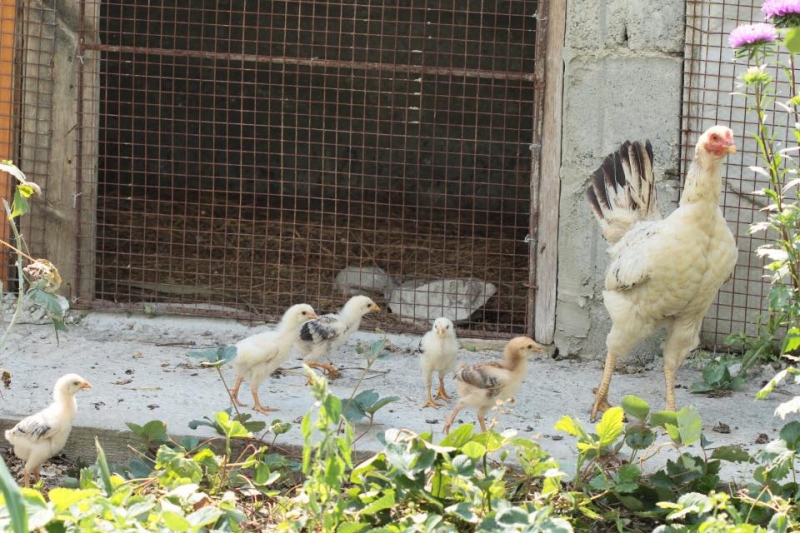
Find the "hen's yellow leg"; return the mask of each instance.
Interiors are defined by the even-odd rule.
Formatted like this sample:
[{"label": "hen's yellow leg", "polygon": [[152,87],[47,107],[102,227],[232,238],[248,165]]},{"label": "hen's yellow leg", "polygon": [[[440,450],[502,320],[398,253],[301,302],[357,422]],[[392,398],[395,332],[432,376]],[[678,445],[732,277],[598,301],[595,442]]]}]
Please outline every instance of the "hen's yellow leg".
[{"label": "hen's yellow leg", "polygon": [[676,370],[665,365],[664,371],[666,390],[666,410],[671,411],[676,411],[676,406],[674,390],[676,377]]},{"label": "hen's yellow leg", "polygon": [[616,353],[609,351],[605,363],[602,379],[600,385],[596,390],[596,397],[591,412],[590,421],[595,422],[599,413],[602,413],[611,407],[608,401],[608,393],[612,376],[615,368],[617,357]]}]

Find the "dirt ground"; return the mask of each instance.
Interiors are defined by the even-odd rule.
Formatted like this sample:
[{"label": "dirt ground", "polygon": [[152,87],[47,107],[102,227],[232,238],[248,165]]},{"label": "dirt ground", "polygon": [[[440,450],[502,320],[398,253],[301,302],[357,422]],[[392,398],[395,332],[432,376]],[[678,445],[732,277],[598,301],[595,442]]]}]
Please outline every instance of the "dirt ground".
[{"label": "dirt ground", "polygon": [[[210,435],[207,431],[189,429],[188,423],[228,407],[228,397],[215,369],[203,368],[186,352],[231,344],[268,326],[253,326],[232,321],[180,317],[70,312],[69,333],[61,333],[58,344],[52,328],[39,313],[26,311],[3,347],[0,365],[12,373],[11,389],[3,390],[0,402],[0,430],[5,430],[21,418],[49,404],[53,383],[64,373],[77,372],[94,384],[92,389],[78,394],[79,412],[65,454],[70,460],[94,461],[94,436],[99,438],[111,460],[124,463],[131,456],[127,447],[131,440],[125,422],[143,424],[156,418],[166,422],[171,435]],[[514,405],[497,417],[497,430],[512,429],[539,442],[569,473],[575,461],[575,440],[552,429],[562,414],[574,415],[588,428],[588,412],[603,368],[600,361],[558,360],[546,355],[532,361],[525,384]],[[343,370],[343,376],[330,384],[334,394],[347,398],[363,374],[361,390],[374,389],[382,396],[396,395],[401,399],[377,412],[374,428],[357,443],[359,451],[376,451],[382,448],[375,436],[389,427],[404,427],[416,432],[432,431],[438,438],[455,401],[438,410],[421,408],[424,392],[415,351],[419,337],[410,335],[388,335],[392,357],[376,362],[371,372],[364,375],[364,358],[355,352],[355,343],[369,343],[379,338],[376,333],[360,332],[330,360]],[[678,405],[696,405],[703,419],[706,437],[716,445],[739,444],[752,452],[776,436],[784,422],[772,415],[776,405],[800,393],[800,385],[783,386],[766,401],[755,401],[754,394],[774,372],[764,369],[731,395],[713,397],[689,394],[687,387],[700,379],[701,361],[688,360],[679,371]],[[299,361],[294,355],[286,364],[284,377],[268,379],[261,387],[262,402],[279,410],[266,416],[255,412],[256,419],[292,421],[292,430],[278,438],[277,443],[288,448],[302,445],[299,420],[313,404]],[[632,365],[615,374],[611,391],[611,402],[633,393],[647,400],[655,410],[663,408],[663,377],[658,360],[651,368]],[[469,363],[498,358],[503,342],[463,340],[458,362]],[[742,465],[723,469],[723,477],[730,481],[744,481],[752,466]],[[649,464],[656,466],[675,453],[665,449]],[[459,421],[475,423],[474,412],[461,410]],[[223,367],[229,385],[235,379],[231,368]],[[445,384],[452,393],[455,387],[450,378]],[[357,426],[358,434],[367,426]]]}]

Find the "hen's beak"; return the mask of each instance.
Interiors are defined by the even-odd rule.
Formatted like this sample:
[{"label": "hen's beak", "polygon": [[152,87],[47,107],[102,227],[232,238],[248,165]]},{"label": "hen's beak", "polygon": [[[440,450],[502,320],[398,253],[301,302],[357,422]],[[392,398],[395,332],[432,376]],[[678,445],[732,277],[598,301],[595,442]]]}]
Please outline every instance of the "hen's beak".
[{"label": "hen's beak", "polygon": [[725,151],[729,154],[735,154],[737,151],[736,145],[733,143],[729,144],[731,145],[726,146]]},{"label": "hen's beak", "polygon": [[376,313],[381,311],[380,307],[376,304],[372,303],[374,304],[370,305],[370,309],[372,312],[376,312]]},{"label": "hen's beak", "polygon": [[92,387],[91,383],[87,382],[89,381],[84,381],[79,387],[79,389],[91,389]]}]

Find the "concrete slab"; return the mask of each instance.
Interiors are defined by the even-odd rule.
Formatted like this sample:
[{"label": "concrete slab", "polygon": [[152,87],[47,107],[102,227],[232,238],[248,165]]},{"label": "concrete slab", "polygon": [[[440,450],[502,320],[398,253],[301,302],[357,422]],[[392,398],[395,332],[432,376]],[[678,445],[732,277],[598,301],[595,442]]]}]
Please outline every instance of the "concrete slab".
[{"label": "concrete slab", "polygon": [[[131,441],[125,422],[143,424],[156,418],[165,421],[172,435],[210,435],[209,431],[191,430],[187,423],[228,407],[228,397],[215,370],[201,367],[185,354],[190,350],[230,344],[266,326],[254,327],[228,320],[90,313],[57,342],[50,326],[25,322],[16,327],[2,351],[2,365],[11,371],[13,382],[0,401],[0,430],[5,430],[18,419],[44,407],[49,402],[54,381],[65,372],[78,372],[93,383],[94,388],[80,393],[76,427],[65,451],[69,457],[94,461],[94,438],[97,434],[111,459],[123,463],[130,456],[126,447]],[[555,424],[564,413],[579,418],[588,428],[588,412],[593,396],[590,389],[598,384],[602,367],[597,361],[555,360],[546,356],[533,360],[523,390],[509,412],[499,415],[497,429],[513,428],[522,435],[536,439],[568,469],[575,456],[573,439],[552,430]],[[415,350],[419,337],[408,335],[388,335],[393,351],[391,359],[378,361],[362,382],[362,389],[376,389],[382,396],[395,395],[402,399],[378,412],[373,430],[358,442],[358,450],[366,452],[381,449],[375,434],[390,427],[404,427],[416,432],[433,431],[437,438],[454,402],[439,410],[421,409],[424,394]],[[766,402],[752,399],[763,379],[755,379],[729,397],[713,398],[689,394],[684,387],[676,391],[679,404],[695,404],[703,417],[707,437],[718,444],[740,444],[752,451],[761,432],[774,439],[783,423],[771,415],[777,404],[800,392],[798,387],[782,390]],[[262,386],[262,402],[279,410],[268,416],[255,413],[256,418],[293,422],[291,431],[277,439],[280,445],[289,448],[302,445],[299,420],[313,404],[297,359],[293,357],[284,367],[289,369],[283,378],[269,378]],[[638,394],[659,410],[663,404],[663,378],[659,367],[641,373],[616,375],[612,384],[612,401],[626,394]],[[343,368],[343,377],[331,383],[332,392],[347,398],[363,372],[364,360],[353,350],[356,342],[368,343],[379,338],[377,333],[360,332],[330,360]],[[503,342],[462,340],[463,346],[458,362],[469,363],[497,358]],[[679,373],[678,382],[686,387],[700,378],[700,372],[687,362]],[[712,428],[721,422],[730,426],[730,434],[716,433]],[[742,469],[727,469],[726,475],[734,480],[742,478]],[[466,410],[458,417],[465,422],[475,422],[474,413]],[[233,369],[225,368],[226,379],[233,381]],[[453,380],[447,380],[448,390],[454,392]],[[661,453],[658,462],[669,455]]]}]

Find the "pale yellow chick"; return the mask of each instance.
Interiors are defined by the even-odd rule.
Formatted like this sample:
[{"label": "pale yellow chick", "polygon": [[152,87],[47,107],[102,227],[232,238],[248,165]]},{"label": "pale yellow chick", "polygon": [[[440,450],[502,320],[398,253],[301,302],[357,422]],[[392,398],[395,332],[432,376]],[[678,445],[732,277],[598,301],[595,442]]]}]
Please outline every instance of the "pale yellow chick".
[{"label": "pale yellow chick", "polygon": [[237,373],[237,380],[231,392],[232,399],[236,405],[246,406],[238,400],[238,392],[245,378],[249,381],[254,404],[253,409],[259,412],[265,413],[275,409],[267,407],[261,405],[258,395],[258,389],[262,382],[280,366],[290,355],[292,345],[298,338],[300,329],[304,323],[317,317],[312,307],[306,304],[298,304],[289,308],[284,314],[276,329],[257,334],[236,343],[237,353],[231,364]]},{"label": "pale yellow chick", "polygon": [[35,483],[40,480],[40,468],[43,463],[63,449],[69,436],[77,409],[75,394],[80,390],[92,388],[91,384],[79,375],[72,373],[63,376],[56,382],[53,394],[54,402],[45,409],[22,420],[11,429],[5,432],[5,437],[13,446],[15,455],[25,462],[23,474],[25,487],[30,487],[30,474],[33,473]]},{"label": "pale yellow chick", "polygon": [[435,320],[432,329],[424,335],[419,344],[420,361],[427,398],[423,408],[428,407],[438,408],[440,406],[431,395],[431,384],[433,372],[438,371],[439,386],[435,399],[451,399],[444,387],[444,375],[453,370],[459,347],[454,326],[451,320],[441,317]]}]

